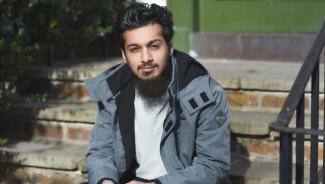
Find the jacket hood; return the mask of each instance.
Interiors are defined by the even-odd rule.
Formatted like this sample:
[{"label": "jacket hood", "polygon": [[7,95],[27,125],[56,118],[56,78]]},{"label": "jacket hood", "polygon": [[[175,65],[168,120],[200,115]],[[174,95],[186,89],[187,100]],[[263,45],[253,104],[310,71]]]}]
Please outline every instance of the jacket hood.
[{"label": "jacket hood", "polygon": [[[122,63],[113,67],[106,71],[102,74],[96,77],[89,79],[85,80],[85,84],[88,89],[90,97],[95,101],[106,100],[111,97],[115,96],[126,87],[129,83],[133,82],[133,75],[131,70],[126,63]],[[173,56],[170,58],[172,67],[172,72],[171,82],[169,87],[176,87],[173,89],[178,92],[184,88],[187,84],[197,77],[208,73],[206,69],[197,61],[195,59],[184,53],[176,50],[174,50]]]}]

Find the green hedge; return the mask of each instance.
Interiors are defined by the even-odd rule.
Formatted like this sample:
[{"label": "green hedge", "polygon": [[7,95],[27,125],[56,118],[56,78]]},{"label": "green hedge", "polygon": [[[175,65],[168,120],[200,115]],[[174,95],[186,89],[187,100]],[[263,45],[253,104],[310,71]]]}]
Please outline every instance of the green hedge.
[{"label": "green hedge", "polygon": [[111,32],[113,24],[119,11],[127,5],[128,1],[124,0],[115,1],[113,0],[38,0],[0,0],[0,20],[1,24],[0,29],[0,102],[4,103],[4,99],[11,95],[15,88],[14,83],[18,75],[22,70],[23,65],[36,61],[45,61],[51,59],[56,52],[62,50],[68,53],[69,56],[74,56],[75,48],[86,47],[99,38],[103,38]]}]

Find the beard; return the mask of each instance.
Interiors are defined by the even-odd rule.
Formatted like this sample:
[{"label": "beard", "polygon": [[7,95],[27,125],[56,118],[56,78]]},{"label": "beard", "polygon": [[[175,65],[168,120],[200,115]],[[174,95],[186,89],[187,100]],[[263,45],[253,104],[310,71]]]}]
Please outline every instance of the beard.
[{"label": "beard", "polygon": [[171,65],[169,61],[166,67],[161,74],[153,78],[149,79],[142,79],[136,76],[135,77],[135,81],[136,87],[140,95],[151,101],[151,100],[156,101],[158,100],[166,94],[167,88],[170,82],[171,78]]}]

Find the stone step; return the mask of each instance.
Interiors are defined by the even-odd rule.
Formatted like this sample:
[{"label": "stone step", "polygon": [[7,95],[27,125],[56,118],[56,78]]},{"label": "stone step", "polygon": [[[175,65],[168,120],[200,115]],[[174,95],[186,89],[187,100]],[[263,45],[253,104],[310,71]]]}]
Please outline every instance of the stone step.
[{"label": "stone step", "polygon": [[[231,169],[229,173],[230,178],[233,184],[272,184],[279,183],[279,158],[272,159],[268,159],[251,156],[249,157],[232,157],[232,164]],[[309,183],[310,173],[310,167],[309,162],[306,162],[304,166],[304,183]],[[292,169],[292,183],[295,183],[295,165],[293,162]],[[322,173],[322,169],[320,166],[318,169],[318,173]],[[321,177],[321,175],[318,176]]]},{"label": "stone step", "polygon": [[[92,128],[96,118],[96,114],[97,108],[95,103],[75,103],[65,101],[61,102],[55,101],[55,103],[42,103],[17,105],[10,111],[0,113],[0,133],[3,137],[24,139],[29,140],[39,139],[44,140],[53,140],[65,143],[70,143],[86,145],[89,143]],[[278,134],[274,132],[270,133],[268,126],[270,122],[274,122],[276,118],[277,114],[264,112],[242,111],[232,111],[231,131],[234,140],[232,144],[233,151],[238,152],[245,151],[254,155],[263,155],[266,157],[277,157],[279,154]],[[307,141],[305,153],[308,153],[310,148]],[[308,117],[306,117],[306,125],[309,122]],[[318,152],[322,152],[321,145]],[[320,141],[324,138],[319,137]],[[319,153],[321,161],[322,156]]]},{"label": "stone step", "polygon": [[0,133],[1,137],[11,139],[37,140],[47,140],[58,141],[64,143],[70,143],[84,145],[88,145],[89,143],[92,127],[93,129],[93,124],[73,122],[69,122],[49,120],[27,119],[6,119],[2,118],[0,125]]},{"label": "stone step", "polygon": [[[302,63],[265,61],[250,61],[223,59],[199,59],[204,66],[208,68],[212,76],[226,89],[226,92],[231,108],[237,111],[256,111],[276,113],[280,111]],[[61,99],[83,101],[91,101],[82,80],[95,76],[114,65],[120,62],[120,58],[116,58],[112,60],[93,61],[76,64],[62,63],[58,62],[55,66],[49,67],[31,67],[26,70],[26,75],[23,79],[33,79],[24,87],[29,89],[20,89],[20,93],[25,93],[31,95],[36,93],[43,94],[48,94],[48,99],[56,100]],[[310,86],[308,84],[306,98],[306,112],[310,114],[311,101],[309,92]],[[324,105],[324,95],[321,93],[319,109],[323,111]],[[323,66],[321,63],[320,76],[323,81]],[[324,84],[320,82],[320,90],[324,91]]]},{"label": "stone step", "polygon": [[[234,60],[236,59],[221,59],[215,58],[211,59],[199,58],[198,60],[208,69],[212,77],[221,83],[224,88],[229,89],[240,89],[266,91],[289,91],[301,66],[301,63],[286,62],[264,61]],[[36,78],[44,78],[53,81],[81,82],[88,78],[93,77],[101,73],[105,70],[123,61],[121,58],[116,58],[109,60],[94,61],[79,63],[69,64],[69,62],[57,62],[53,67],[30,67],[26,69],[26,77],[35,79]],[[321,82],[324,78],[323,64],[321,64],[320,72]],[[324,84],[320,82],[320,91],[324,92]],[[310,88],[308,86],[307,92]]]},{"label": "stone step", "polygon": [[[84,158],[86,150],[86,146],[73,145],[69,144],[61,144],[54,142],[35,141],[29,142],[12,142],[8,142],[7,145],[0,147],[0,162],[2,166],[15,165],[15,167],[5,167],[9,168],[1,171],[16,177],[24,177],[20,180],[34,178],[34,180],[40,180],[40,175],[42,175],[42,180],[49,180],[55,178],[58,180],[71,181],[86,182],[85,176],[87,171],[86,168]],[[265,162],[265,161],[262,162],[257,159],[250,159],[243,157],[232,157],[232,165],[230,173],[230,176],[234,183],[241,183],[237,181],[245,180],[245,183],[251,183],[251,181],[262,181],[262,183],[266,181],[277,181],[277,168],[278,162],[275,160]],[[10,177],[8,176],[5,178],[10,181]]]},{"label": "stone step", "polygon": [[96,118],[96,112],[97,108],[95,103],[83,103],[55,101],[55,102],[23,104],[16,104],[9,110],[4,110],[0,111],[0,133],[3,137],[23,139],[29,140],[32,139],[38,139],[55,140],[69,143],[84,144],[88,144],[90,139],[91,130]]},{"label": "stone step", "polygon": [[51,99],[75,99],[84,101],[88,101],[90,100],[86,89],[83,83],[84,80],[95,76],[99,74],[105,70],[123,61],[119,58],[107,60],[93,60],[76,62],[74,61],[60,61],[56,62],[53,66],[49,67],[39,66],[30,66],[26,68],[24,73],[21,78],[19,85],[18,92],[23,95],[28,96],[35,94],[46,94]]},{"label": "stone step", "polygon": [[13,104],[10,110],[4,110],[0,111],[1,117],[14,118],[32,119],[49,120],[71,122],[90,123],[94,123],[96,117],[97,105],[94,103],[85,102],[65,101],[50,101],[46,102],[23,104]]},{"label": "stone step", "polygon": [[51,141],[31,141],[9,140],[5,145],[0,147],[1,155],[0,159],[1,163],[14,163],[20,165],[38,167],[51,169],[66,170],[74,171],[75,170],[85,171],[85,168],[83,158],[86,152],[87,146],[83,145],[64,144],[62,143]]},{"label": "stone step", "polygon": [[[87,183],[87,171],[84,158],[87,147],[78,145],[57,143],[52,141],[32,141],[28,142],[16,140],[9,142],[5,145],[0,147],[0,179],[1,183],[17,183],[18,180],[21,183],[50,183],[56,181],[56,183],[71,184]],[[270,184],[279,183],[279,162],[278,158],[270,159],[248,155],[237,155],[233,154],[231,169],[229,173],[230,178],[233,184],[240,184],[244,183],[251,184]],[[305,182],[307,183],[309,176],[309,164],[305,163]]]},{"label": "stone step", "polygon": [[269,129],[268,127],[270,122],[273,122],[276,118],[276,114],[269,113],[263,112],[243,111],[232,111],[231,122],[231,129],[232,133],[237,134],[255,136],[268,136],[269,134]]},{"label": "stone step", "polygon": [[52,169],[34,167],[30,167],[18,165],[10,164],[0,164],[0,183],[3,184],[87,184],[87,174],[79,171],[72,171]]},{"label": "stone step", "polygon": [[265,160],[253,158],[234,157],[236,158],[232,158],[232,165],[229,174],[231,181],[234,184],[241,184],[245,183],[245,184],[249,183],[256,184],[270,184],[279,183],[279,161],[275,159],[271,160]]},{"label": "stone step", "polygon": [[[75,123],[84,124],[92,124],[95,122],[97,110],[97,106],[95,103],[79,102],[56,101],[54,102],[39,103],[29,104],[17,104],[12,107],[9,111],[0,111],[0,118],[8,120],[15,120],[20,121],[25,120],[42,121],[46,122],[47,121],[66,122],[71,124]],[[269,135],[268,126],[269,122],[273,122],[277,115],[265,112],[239,111],[232,111],[232,117],[231,128],[233,133],[251,135]]]},{"label": "stone step", "polygon": [[52,182],[67,184],[79,184],[85,182],[86,168],[84,158],[86,152],[87,146],[68,144],[64,144],[51,141],[28,141],[30,142],[15,140],[11,140],[7,144],[0,147],[0,179],[1,183],[18,183],[54,183]]},{"label": "stone step", "polygon": [[[76,123],[93,124],[95,122],[97,110],[97,106],[95,103],[87,102],[65,101],[54,101],[50,102],[37,103],[23,104],[19,104],[13,105],[9,111],[0,111],[0,117],[3,119],[21,119],[25,120],[30,119],[37,120],[65,122]],[[256,135],[268,135],[269,131],[268,127],[270,122],[274,122],[276,119],[278,114],[266,112],[252,111],[244,111],[233,109],[232,112],[232,117],[231,128],[233,132],[237,134]],[[308,127],[310,123],[310,116],[306,115],[305,122]],[[293,116],[291,124],[293,126],[295,123],[295,119]],[[323,121],[323,117],[324,116],[320,115],[319,123]],[[322,125],[319,126],[322,128]]]}]

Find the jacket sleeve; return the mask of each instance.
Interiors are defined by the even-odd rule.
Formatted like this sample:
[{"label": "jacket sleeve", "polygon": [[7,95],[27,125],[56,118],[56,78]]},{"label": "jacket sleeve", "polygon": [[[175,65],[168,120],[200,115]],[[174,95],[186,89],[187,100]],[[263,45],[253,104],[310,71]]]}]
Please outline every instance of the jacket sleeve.
[{"label": "jacket sleeve", "polygon": [[196,155],[191,166],[187,167],[182,170],[178,170],[157,178],[162,184],[220,184],[227,183],[228,179],[227,172],[230,168],[230,112],[226,97],[223,90],[220,86],[214,86],[214,89],[211,90],[214,102],[203,109],[200,113],[197,126],[195,145]]},{"label": "jacket sleeve", "polygon": [[117,170],[115,164],[114,159],[114,151],[113,147],[114,143],[113,120],[111,115],[104,109],[101,110],[98,109],[96,122],[92,132],[91,142],[86,155],[86,159],[88,171],[88,176],[89,184],[97,184],[104,179],[108,179],[117,184],[119,178]]}]

